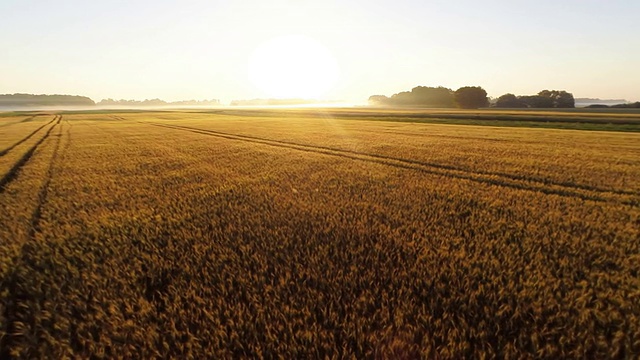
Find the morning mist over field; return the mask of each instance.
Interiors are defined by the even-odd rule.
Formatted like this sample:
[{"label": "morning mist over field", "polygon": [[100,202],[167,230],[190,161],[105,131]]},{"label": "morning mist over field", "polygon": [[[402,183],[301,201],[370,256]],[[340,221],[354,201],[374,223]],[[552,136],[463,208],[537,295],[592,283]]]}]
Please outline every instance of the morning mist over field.
[{"label": "morning mist over field", "polygon": [[534,94],[543,89],[564,89],[579,97],[640,101],[640,48],[633,45],[640,28],[636,15],[640,10],[638,1],[551,1],[521,2],[497,1],[324,1],[320,2],[287,0],[234,2],[229,0],[215,1],[32,1],[7,0],[0,3],[1,93],[67,94],[87,96],[97,101],[104,99],[163,99],[169,101],[220,98],[224,104],[236,99],[271,98],[315,98],[362,103],[371,95],[396,93],[418,85],[447,87],[482,86],[493,98],[506,93]]}]

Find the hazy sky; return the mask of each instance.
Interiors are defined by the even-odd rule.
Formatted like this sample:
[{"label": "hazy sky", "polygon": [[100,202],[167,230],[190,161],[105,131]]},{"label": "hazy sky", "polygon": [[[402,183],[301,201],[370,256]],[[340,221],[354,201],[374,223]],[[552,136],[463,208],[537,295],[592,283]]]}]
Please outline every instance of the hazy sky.
[{"label": "hazy sky", "polygon": [[74,0],[0,0],[0,93],[54,93],[86,95],[97,101],[104,98],[221,99],[225,101],[267,96],[248,77],[249,59],[262,44],[282,35],[302,35],[323,45],[333,56],[340,72],[338,80],[325,98],[363,101],[373,94],[388,95],[420,85],[456,88],[467,85],[481,85],[492,97],[507,93],[532,94],[544,89],[566,89],[578,97],[621,98],[640,101],[640,0],[485,0],[393,0],[325,0],[319,1],[297,0],[217,0],[130,0],[126,1]]}]

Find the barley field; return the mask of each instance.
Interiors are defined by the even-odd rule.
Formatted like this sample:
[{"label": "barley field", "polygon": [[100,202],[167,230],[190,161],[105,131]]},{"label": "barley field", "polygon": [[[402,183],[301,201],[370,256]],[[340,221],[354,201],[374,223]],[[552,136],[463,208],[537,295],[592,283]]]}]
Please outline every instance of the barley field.
[{"label": "barley field", "polygon": [[593,131],[545,128],[446,123],[456,119],[457,114],[431,113],[429,124],[419,112],[376,113],[372,110],[239,110],[9,114],[0,118],[0,358],[251,358],[320,359],[601,358],[637,358],[640,354],[640,180],[640,114],[486,113],[468,120],[536,121],[551,127],[571,116],[590,125],[624,126],[623,131]]}]

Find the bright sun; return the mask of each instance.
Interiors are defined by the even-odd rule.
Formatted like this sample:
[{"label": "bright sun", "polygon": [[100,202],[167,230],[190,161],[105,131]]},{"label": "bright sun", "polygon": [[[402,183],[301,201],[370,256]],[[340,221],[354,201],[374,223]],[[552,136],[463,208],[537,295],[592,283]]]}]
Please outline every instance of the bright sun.
[{"label": "bright sun", "polygon": [[335,59],[327,48],[313,39],[300,35],[289,35],[274,38],[263,43],[254,51],[249,61],[248,75],[251,82],[258,88],[263,91],[269,96],[277,98],[317,98],[328,92],[334,85],[338,79],[339,69]]}]

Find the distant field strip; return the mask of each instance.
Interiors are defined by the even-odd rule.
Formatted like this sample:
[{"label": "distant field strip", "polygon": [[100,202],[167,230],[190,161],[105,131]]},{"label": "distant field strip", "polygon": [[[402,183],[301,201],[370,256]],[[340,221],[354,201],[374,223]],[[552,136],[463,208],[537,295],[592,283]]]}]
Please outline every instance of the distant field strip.
[{"label": "distant field strip", "polygon": [[[571,111],[528,111],[492,110],[480,111],[468,110],[456,111],[437,109],[368,109],[364,108],[354,111],[345,107],[345,109],[330,109],[323,111],[329,115],[343,118],[356,119],[406,120],[411,119],[436,120],[489,120],[512,121],[543,122],[575,122],[593,124],[613,123],[621,125],[640,125],[640,112],[617,112]],[[282,111],[266,109],[246,110],[233,110],[209,112],[242,117],[255,116],[265,116],[282,117]],[[315,116],[320,112],[303,109],[299,110],[293,109],[288,112],[296,116]]]},{"label": "distant field strip", "polygon": [[616,200],[628,205],[639,205],[637,197],[622,197],[617,195],[628,195],[639,196],[638,192],[621,190],[610,190],[584,185],[568,183],[556,183],[543,179],[530,178],[513,174],[472,171],[452,166],[391,157],[361,152],[328,147],[294,143],[277,140],[235,134],[184,126],[155,123],[147,123],[151,125],[198,133],[233,140],[245,141],[259,144],[289,148],[302,151],[309,151],[328,155],[345,157],[356,160],[373,162],[401,168],[416,170],[433,174],[518,189],[543,192],[542,193],[581,198],[585,200],[602,201]]},{"label": "distant field strip", "polygon": [[[53,120],[41,127],[39,130],[48,125],[50,126],[43,136],[29,148],[26,151],[23,155],[19,157],[15,163],[4,173],[0,179],[0,193],[4,191],[7,185],[16,178],[20,170],[29,160],[41,144],[48,138],[55,127],[60,123],[62,116],[56,115]],[[30,134],[22,140],[16,145],[9,150],[13,150],[16,146],[21,144],[37,133],[37,131]]]},{"label": "distant field strip", "polygon": [[492,126],[565,129],[609,131],[640,132],[640,113],[636,111],[604,112],[588,111],[584,109],[576,109],[572,111],[487,110],[459,110],[455,111],[444,109],[375,109],[367,108],[353,109],[346,108],[342,109],[318,109],[314,110],[304,109],[237,109],[219,110],[204,112],[190,112],[195,113],[241,118],[262,117],[279,118],[302,117],[330,117],[350,120],[383,121],[402,123],[423,123]]},{"label": "distant field strip", "polygon": [[612,123],[620,125],[640,125],[640,117],[620,116],[616,114],[611,116],[607,113],[604,117],[602,114],[594,115],[587,114],[586,116],[582,114],[578,115],[574,114],[557,116],[530,114],[520,114],[516,115],[506,114],[401,114],[395,115],[386,114],[366,115],[364,116],[356,114],[342,114],[339,116],[357,118],[380,118],[384,119],[390,116],[407,119],[422,119],[445,120],[489,120],[512,121],[545,122],[552,122],[556,123],[563,122],[576,122],[590,124],[595,124]]}]

